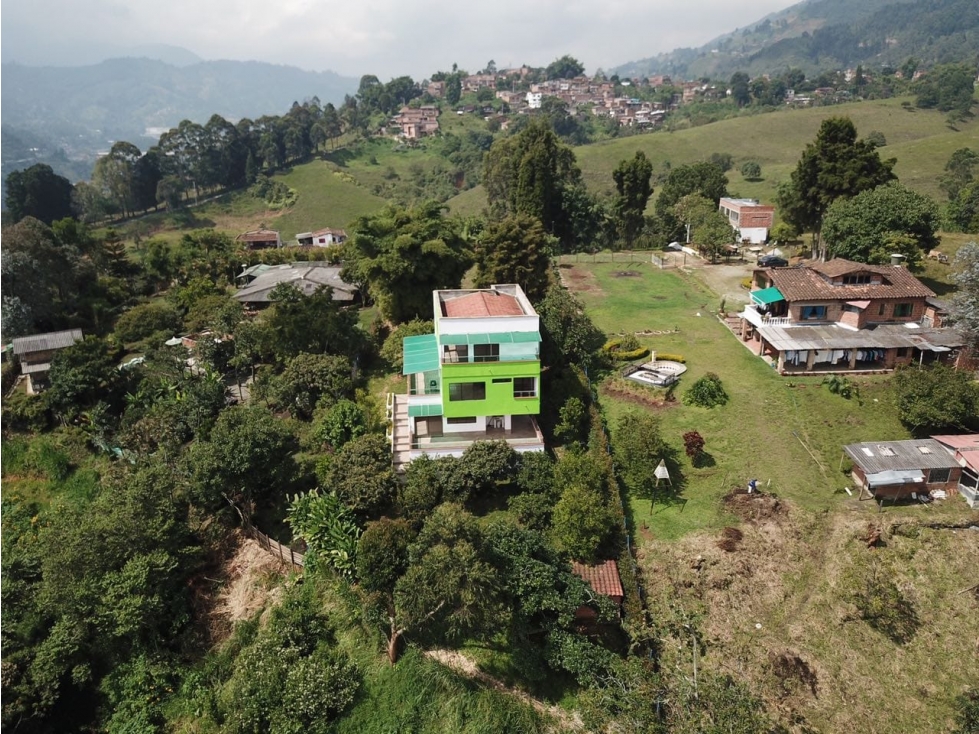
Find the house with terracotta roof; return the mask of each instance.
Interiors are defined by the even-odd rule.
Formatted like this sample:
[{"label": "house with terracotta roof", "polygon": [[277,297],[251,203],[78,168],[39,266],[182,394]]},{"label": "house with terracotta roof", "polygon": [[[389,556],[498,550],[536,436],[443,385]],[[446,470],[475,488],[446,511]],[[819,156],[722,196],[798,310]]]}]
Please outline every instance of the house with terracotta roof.
[{"label": "house with terracotta roof", "polygon": [[535,417],[540,413],[540,348],[539,317],[520,286],[512,284],[472,290],[441,290],[433,292],[434,333],[404,338],[403,374],[407,377],[407,395],[388,395],[388,412],[392,427],[390,437],[397,469],[419,456],[461,456],[467,447],[480,440],[504,440],[519,452],[544,451],[544,441]]},{"label": "house with terracotta roof", "polygon": [[955,329],[936,327],[928,312],[929,302],[936,295],[901,265],[880,266],[836,259],[802,266],[755,269],[749,303],[740,314],[740,339],[756,354],[771,362],[780,374],[866,372],[886,371],[909,363],[921,364],[937,361],[953,364],[965,359],[963,335]]},{"label": "house with terracotta roof", "polygon": [[[596,593],[608,597],[620,610],[624,597],[624,592],[616,560],[606,560],[595,564],[584,564],[576,561],[572,563],[572,572],[587,583]],[[596,616],[595,610],[585,604],[576,611],[576,618],[581,621],[593,621]]]},{"label": "house with terracotta roof", "polygon": [[433,105],[414,108],[406,106],[402,107],[398,116],[393,119],[394,124],[401,128],[401,134],[408,139],[416,139],[439,131],[439,123],[438,119],[439,109]]},{"label": "house with terracotta roof", "polygon": [[236,242],[241,242],[247,249],[265,249],[278,248],[282,247],[282,243],[279,231],[264,228],[243,233],[236,237]]}]

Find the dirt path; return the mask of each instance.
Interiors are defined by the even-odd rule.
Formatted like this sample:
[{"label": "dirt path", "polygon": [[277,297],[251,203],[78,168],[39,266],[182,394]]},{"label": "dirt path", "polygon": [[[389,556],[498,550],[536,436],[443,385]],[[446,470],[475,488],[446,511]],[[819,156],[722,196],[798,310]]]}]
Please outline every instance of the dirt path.
[{"label": "dirt path", "polygon": [[458,652],[444,649],[427,650],[426,655],[465,677],[475,680],[486,686],[515,697],[556,722],[560,731],[584,731],[583,724],[577,715],[573,715],[557,706],[546,704],[524,692],[507,686],[501,681],[479,670],[475,662]]}]

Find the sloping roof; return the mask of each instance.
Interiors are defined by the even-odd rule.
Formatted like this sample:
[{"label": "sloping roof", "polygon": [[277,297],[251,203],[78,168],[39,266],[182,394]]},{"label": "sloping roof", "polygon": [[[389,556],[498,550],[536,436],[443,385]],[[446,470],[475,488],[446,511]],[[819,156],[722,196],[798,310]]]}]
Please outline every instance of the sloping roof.
[{"label": "sloping roof", "polygon": [[589,565],[576,562],[571,563],[573,573],[583,579],[598,593],[608,596],[622,598],[624,594],[616,562],[612,560],[607,560],[599,564]]},{"label": "sloping roof", "polygon": [[524,315],[523,309],[516,298],[507,294],[488,290],[486,291],[479,291],[458,297],[444,300],[443,305],[445,316],[466,318],[477,317],[516,316]]},{"label": "sloping roof", "polygon": [[439,349],[435,334],[427,334],[407,337],[403,338],[403,370],[402,374],[407,375],[420,372],[435,371],[439,369],[440,360]]},{"label": "sloping roof", "polygon": [[[891,266],[875,266],[843,260],[833,260],[826,263],[816,263],[806,267],[768,268],[773,284],[784,294],[786,301],[815,300],[852,300],[894,298],[934,297],[935,293],[904,268]],[[879,285],[833,285],[822,276],[831,278],[854,272],[867,272],[880,274],[885,282]]]},{"label": "sloping roof", "polygon": [[347,234],[345,230],[340,228],[324,228],[311,232],[312,236],[316,237],[321,236],[330,235],[347,238]]},{"label": "sloping roof", "polygon": [[865,442],[843,446],[845,452],[864,472],[874,474],[890,471],[903,471],[919,469],[929,469],[954,468],[958,466],[954,458],[934,439],[913,440],[882,442]]},{"label": "sloping roof", "polygon": [[326,285],[333,289],[333,301],[353,301],[358,288],[342,280],[340,276],[341,267],[315,263],[294,263],[290,265],[274,266],[258,274],[253,281],[234,294],[234,298],[243,303],[267,303],[272,290],[281,283],[289,283],[306,295],[310,295]]},{"label": "sloping roof", "polygon": [[979,472],[979,434],[967,434],[965,435],[940,435],[931,437],[944,446],[958,454],[969,468],[975,471]]},{"label": "sloping roof", "polygon": [[64,348],[74,344],[83,338],[81,328],[34,335],[12,339],[13,354],[19,355]]},{"label": "sloping roof", "polygon": [[236,241],[246,242],[267,241],[279,240],[279,232],[277,231],[265,229],[258,229],[260,230],[249,231],[241,234],[236,237]]},{"label": "sloping roof", "polygon": [[966,341],[963,335],[955,329],[925,327],[914,324],[915,328],[909,328],[904,324],[882,324],[858,330],[851,329],[835,324],[812,326],[773,326],[763,325],[757,328],[759,334],[777,350],[876,349],[884,349],[910,347],[922,350],[943,352],[962,346]]},{"label": "sloping roof", "polygon": [[750,292],[751,299],[757,303],[764,305],[768,305],[777,302],[785,300],[783,294],[775,287],[771,287],[759,290]]}]

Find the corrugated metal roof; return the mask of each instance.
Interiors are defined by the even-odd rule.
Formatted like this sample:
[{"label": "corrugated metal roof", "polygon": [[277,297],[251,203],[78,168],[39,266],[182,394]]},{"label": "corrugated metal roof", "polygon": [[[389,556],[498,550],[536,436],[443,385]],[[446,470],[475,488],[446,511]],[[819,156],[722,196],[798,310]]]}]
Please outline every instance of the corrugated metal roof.
[{"label": "corrugated metal roof", "polygon": [[[313,262],[270,267],[262,271],[253,270],[257,275],[253,281],[236,292],[233,297],[242,303],[267,303],[272,290],[281,283],[289,283],[308,296],[325,286],[333,288],[333,301],[353,301],[357,287],[344,281],[340,276],[342,268]],[[249,274],[246,270],[239,277]]]},{"label": "corrugated metal roof", "polygon": [[953,468],[958,466],[957,462],[939,442],[933,439],[882,442],[867,442],[847,445],[843,447],[846,454],[866,473],[873,474],[889,471],[904,471],[904,470]]},{"label": "corrugated metal roof", "polygon": [[65,348],[74,344],[83,338],[81,328],[34,335],[12,339],[13,351],[15,355],[29,354],[36,352]]},{"label": "corrugated metal roof", "polygon": [[915,347],[923,350],[944,351],[948,348],[962,346],[965,342],[964,336],[953,329],[937,329],[928,327],[910,328],[902,324],[883,324],[878,326],[856,330],[836,325],[804,326],[766,326],[756,327],[759,334],[774,347],[779,350],[873,349],[882,349],[906,347]]}]

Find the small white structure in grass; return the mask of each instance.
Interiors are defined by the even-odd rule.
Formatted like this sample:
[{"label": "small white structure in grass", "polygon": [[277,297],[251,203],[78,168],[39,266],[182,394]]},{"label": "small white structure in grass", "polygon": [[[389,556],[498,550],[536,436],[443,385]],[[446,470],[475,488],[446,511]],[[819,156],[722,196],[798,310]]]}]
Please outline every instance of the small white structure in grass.
[{"label": "small white structure in grass", "polygon": [[664,460],[662,458],[654,472],[656,479],[656,486],[658,487],[661,481],[664,480],[672,487],[672,484],[668,469]]}]

